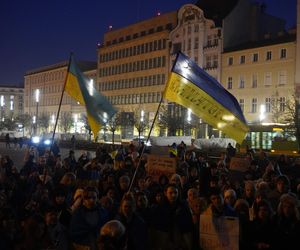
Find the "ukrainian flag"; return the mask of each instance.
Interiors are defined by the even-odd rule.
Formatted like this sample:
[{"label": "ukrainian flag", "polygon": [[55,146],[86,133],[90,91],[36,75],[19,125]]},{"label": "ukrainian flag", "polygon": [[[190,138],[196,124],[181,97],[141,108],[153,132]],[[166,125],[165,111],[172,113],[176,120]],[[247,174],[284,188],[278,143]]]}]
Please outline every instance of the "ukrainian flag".
[{"label": "ukrainian flag", "polygon": [[115,108],[111,104],[106,98],[106,97],[101,95],[94,87],[91,81],[86,77],[83,74],[76,64],[73,56],[71,56],[69,68],[65,86],[65,91],[82,105],[86,105],[87,118],[92,131],[95,137],[99,131],[101,126],[106,124],[107,122],[116,112]]},{"label": "ukrainian flag", "polygon": [[241,143],[249,129],[238,102],[234,96],[230,93],[215,79],[208,74],[189,58],[182,53],[178,53],[163,95],[165,99],[179,104],[187,108],[190,108],[193,113],[204,120],[213,127],[222,131],[227,135],[235,140],[239,143]]}]

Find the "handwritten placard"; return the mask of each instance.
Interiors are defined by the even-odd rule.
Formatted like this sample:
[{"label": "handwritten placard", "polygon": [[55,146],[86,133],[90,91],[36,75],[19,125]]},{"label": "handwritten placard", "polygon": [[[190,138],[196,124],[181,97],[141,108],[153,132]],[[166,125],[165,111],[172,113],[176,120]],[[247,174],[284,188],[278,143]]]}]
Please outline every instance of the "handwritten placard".
[{"label": "handwritten placard", "polygon": [[161,174],[165,174],[168,178],[176,172],[176,160],[177,159],[164,156],[156,155],[148,155],[147,160],[147,167],[148,175],[152,176],[154,180],[158,180],[158,179]]},{"label": "handwritten placard", "polygon": [[208,215],[200,215],[200,245],[203,250],[239,250],[239,219],[235,217],[216,217]]},{"label": "handwritten placard", "polygon": [[250,166],[250,163],[248,159],[243,158],[233,157],[232,159],[231,157],[230,164],[230,170],[241,171],[239,172],[244,172],[248,170]]}]

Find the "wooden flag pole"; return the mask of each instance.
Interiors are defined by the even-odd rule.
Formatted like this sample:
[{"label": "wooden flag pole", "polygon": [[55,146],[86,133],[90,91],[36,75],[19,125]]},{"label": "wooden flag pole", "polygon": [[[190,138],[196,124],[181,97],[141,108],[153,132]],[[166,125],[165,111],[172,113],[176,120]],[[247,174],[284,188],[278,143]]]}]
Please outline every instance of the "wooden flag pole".
[{"label": "wooden flag pole", "polygon": [[62,91],[59,105],[56,117],[56,119],[53,132],[52,137],[50,151],[51,154],[53,148],[54,140],[57,126],[60,112],[61,107],[64,94],[65,88],[67,81],[69,71],[70,67],[71,59],[73,55],[72,51],[70,54],[68,65],[67,72],[64,83]]},{"label": "wooden flag pole", "polygon": [[[141,160],[145,150],[146,146],[145,144],[143,148],[143,149],[139,158],[139,160],[135,170],[134,174],[132,178],[131,183],[129,187],[128,192],[129,193],[133,185],[137,172],[138,169],[140,165]],[[163,100],[163,94],[160,101],[156,112],[151,126],[150,128],[146,142],[146,144],[147,144],[150,138],[150,136],[154,126],[154,124],[158,115],[159,110],[162,102]]]}]

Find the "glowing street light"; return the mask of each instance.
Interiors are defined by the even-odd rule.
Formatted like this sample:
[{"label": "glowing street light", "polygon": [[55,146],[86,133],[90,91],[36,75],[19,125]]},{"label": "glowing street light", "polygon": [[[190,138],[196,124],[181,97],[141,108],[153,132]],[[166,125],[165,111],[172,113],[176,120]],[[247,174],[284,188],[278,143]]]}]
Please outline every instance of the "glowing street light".
[{"label": "glowing street light", "polygon": [[78,114],[74,114],[74,120],[75,130],[75,134],[77,131],[78,117]]},{"label": "glowing street light", "polygon": [[4,121],[4,106],[5,104],[4,95],[1,95],[0,101],[1,111],[1,121]]},{"label": "glowing street light", "polygon": [[144,122],[144,114],[145,116],[144,110],[141,110],[141,116],[140,121],[143,122]]},{"label": "glowing street light", "polygon": [[36,114],[35,129],[35,135],[37,135],[38,131],[38,110],[39,102],[40,94],[40,90],[38,89],[36,89],[35,93],[36,109]]}]

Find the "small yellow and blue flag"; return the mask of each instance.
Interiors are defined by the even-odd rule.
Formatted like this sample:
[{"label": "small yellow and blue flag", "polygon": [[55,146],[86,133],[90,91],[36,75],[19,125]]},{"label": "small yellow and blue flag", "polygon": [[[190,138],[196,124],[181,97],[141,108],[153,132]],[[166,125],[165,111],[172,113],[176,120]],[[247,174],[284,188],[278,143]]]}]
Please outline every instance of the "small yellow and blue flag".
[{"label": "small yellow and blue flag", "polygon": [[105,96],[101,95],[95,88],[91,82],[81,71],[77,65],[74,59],[73,55],[71,55],[68,73],[65,86],[65,91],[72,97],[82,105],[86,106],[86,109],[88,121],[95,138],[98,133],[102,125],[105,125],[112,116],[116,113],[116,109],[112,105]]},{"label": "small yellow and blue flag", "polygon": [[196,115],[212,126],[224,132],[228,136],[240,143],[242,142],[249,129],[240,106],[235,97],[224,88],[218,81],[208,74],[189,58],[179,51],[175,61],[164,92],[163,97],[168,100],[179,104],[190,109]]}]

